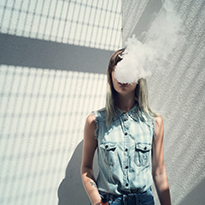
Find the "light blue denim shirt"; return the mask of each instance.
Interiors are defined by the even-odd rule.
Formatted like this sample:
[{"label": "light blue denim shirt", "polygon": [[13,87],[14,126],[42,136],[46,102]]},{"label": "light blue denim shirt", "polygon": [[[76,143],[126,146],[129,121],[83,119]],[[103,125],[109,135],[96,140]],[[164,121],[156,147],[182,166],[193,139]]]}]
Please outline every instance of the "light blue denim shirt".
[{"label": "light blue denim shirt", "polygon": [[152,142],[154,135],[154,118],[155,117],[148,119],[143,112],[139,110],[137,104],[128,112],[124,112],[119,109],[115,113],[111,124],[108,129],[106,125],[106,111],[103,109],[94,112],[96,119],[96,124],[97,128],[95,132],[96,139],[98,140],[98,154],[99,174],[97,178],[97,182],[98,190],[100,191],[118,195],[129,193],[143,192],[149,189],[152,184],[151,163],[151,156]]}]

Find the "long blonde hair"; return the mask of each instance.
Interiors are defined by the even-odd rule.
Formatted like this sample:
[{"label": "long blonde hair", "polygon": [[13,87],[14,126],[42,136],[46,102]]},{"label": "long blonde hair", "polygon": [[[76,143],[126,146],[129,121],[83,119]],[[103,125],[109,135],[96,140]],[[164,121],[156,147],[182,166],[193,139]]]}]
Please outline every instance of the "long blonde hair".
[{"label": "long blonde hair", "polygon": [[[112,78],[111,74],[118,62],[119,62],[123,59],[120,56],[123,52],[126,49],[121,49],[113,53],[111,57],[108,65],[107,76],[107,85],[106,102],[105,107],[107,115],[107,122],[106,120],[107,125],[111,123],[112,119],[116,109],[116,96],[117,92],[115,90],[113,86]],[[159,114],[153,112],[150,107],[148,101],[148,92],[147,83],[146,79],[142,79],[142,77],[138,82],[138,83],[135,90],[135,100],[137,105],[138,103],[138,108],[145,113],[145,114],[148,119],[151,117],[155,116],[159,116]]]}]

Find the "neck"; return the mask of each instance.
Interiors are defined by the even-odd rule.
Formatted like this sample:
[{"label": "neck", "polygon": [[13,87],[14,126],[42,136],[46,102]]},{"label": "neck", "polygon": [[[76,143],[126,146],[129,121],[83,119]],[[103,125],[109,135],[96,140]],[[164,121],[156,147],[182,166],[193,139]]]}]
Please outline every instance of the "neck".
[{"label": "neck", "polygon": [[118,107],[123,111],[127,112],[128,111],[133,108],[136,103],[134,97],[133,93],[132,95],[128,95],[124,96],[120,95],[117,96],[117,102],[116,102]]}]

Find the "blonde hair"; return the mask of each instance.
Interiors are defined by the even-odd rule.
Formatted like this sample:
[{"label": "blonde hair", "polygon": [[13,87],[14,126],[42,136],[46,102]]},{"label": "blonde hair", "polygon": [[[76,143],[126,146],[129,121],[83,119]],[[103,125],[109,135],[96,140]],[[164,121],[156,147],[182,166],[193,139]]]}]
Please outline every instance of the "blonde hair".
[{"label": "blonde hair", "polygon": [[[112,78],[111,74],[118,62],[119,62],[123,59],[120,56],[123,52],[126,49],[121,49],[112,54],[112,55],[109,62],[107,73],[107,85],[106,102],[105,107],[107,115],[106,125],[107,124],[108,126],[111,122],[116,109],[116,96],[117,92],[115,90],[113,86]],[[135,100],[137,105],[138,103],[138,109],[139,109],[144,112],[147,118],[149,119],[150,117],[159,116],[159,114],[153,112],[150,107],[148,101],[148,92],[147,83],[146,79],[142,79],[142,77],[138,82],[138,83],[135,90]]]}]

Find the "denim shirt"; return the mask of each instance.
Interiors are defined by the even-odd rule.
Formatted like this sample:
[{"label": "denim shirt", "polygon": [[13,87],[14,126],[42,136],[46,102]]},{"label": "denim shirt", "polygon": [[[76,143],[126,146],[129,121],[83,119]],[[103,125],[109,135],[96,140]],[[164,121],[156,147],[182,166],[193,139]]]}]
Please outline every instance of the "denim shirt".
[{"label": "denim shirt", "polygon": [[154,135],[154,117],[149,119],[148,120],[143,112],[139,110],[136,104],[130,111],[124,112],[119,109],[116,110],[111,124],[108,128],[106,125],[106,112],[104,108],[95,112],[94,112],[96,119],[96,124],[97,128],[95,132],[96,139],[98,140],[98,149],[97,147],[98,154],[99,174],[97,178],[97,185],[99,191],[118,195],[130,193],[134,193],[147,191],[152,184],[151,163],[151,156],[152,142]]}]

